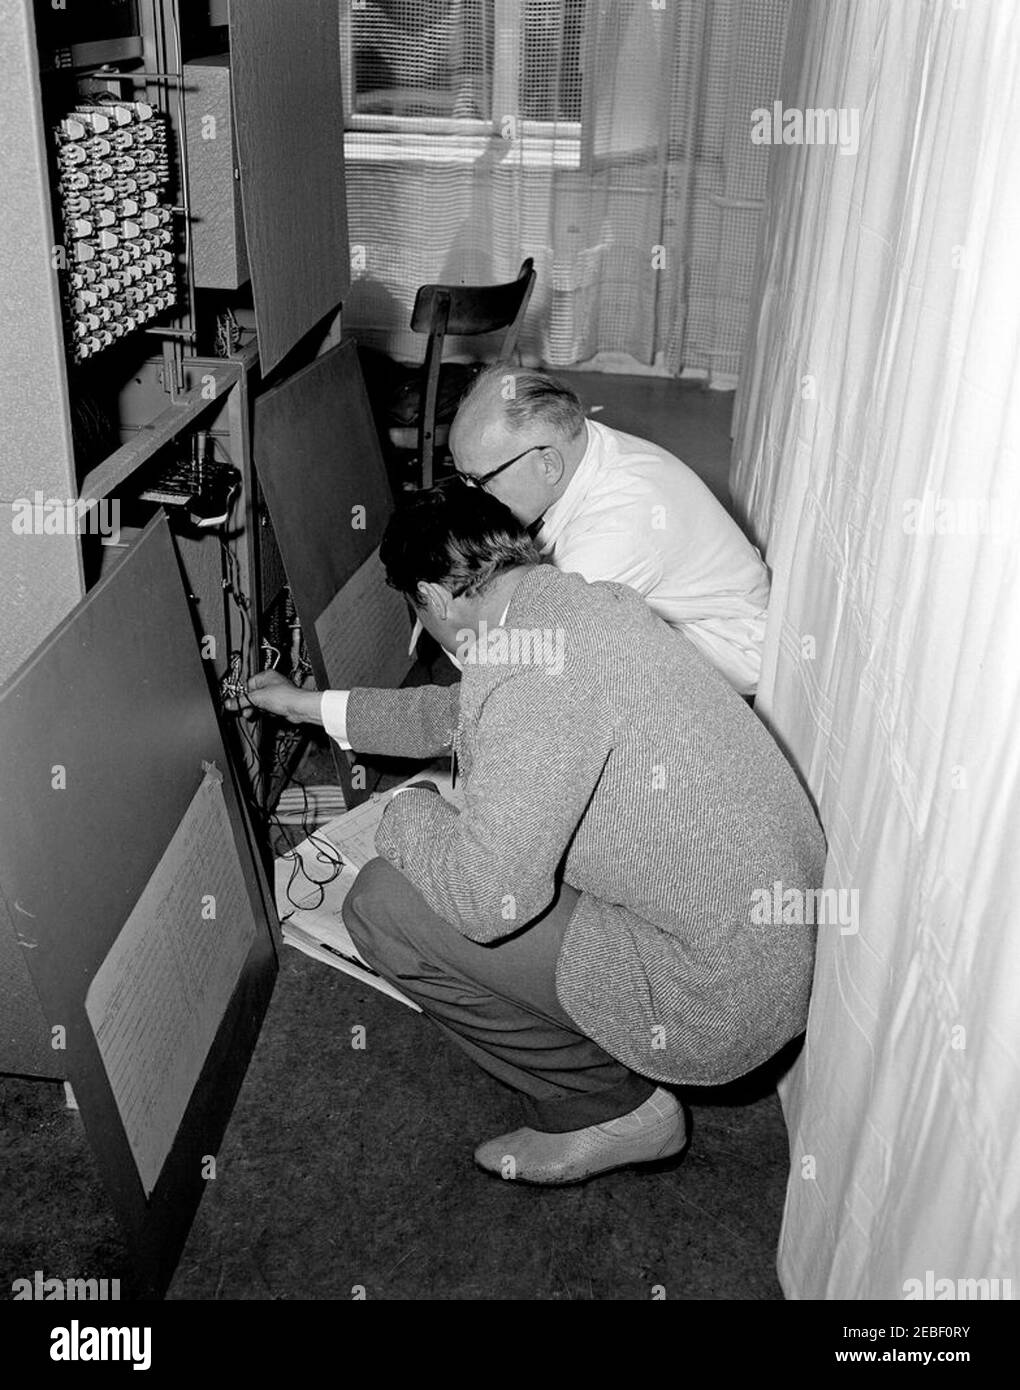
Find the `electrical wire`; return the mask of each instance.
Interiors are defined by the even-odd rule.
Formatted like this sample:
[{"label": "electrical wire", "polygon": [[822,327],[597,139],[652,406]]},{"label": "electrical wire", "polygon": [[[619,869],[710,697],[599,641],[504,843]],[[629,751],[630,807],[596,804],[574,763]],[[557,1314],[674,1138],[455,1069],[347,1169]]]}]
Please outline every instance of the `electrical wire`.
[{"label": "electrical wire", "polygon": [[[290,760],[303,738],[301,730],[278,734],[274,740],[272,766],[265,778],[267,805],[255,803],[254,790],[263,771],[263,757],[243,713],[235,721],[248,780],[252,813],[265,830],[275,832],[278,847],[281,841],[287,847],[276,857],[293,861],[285,891],[287,899],[295,910],[319,908],[325,898],[325,888],[339,876],[346,864],[336,847],[314,829],[306,785],[293,772],[288,775],[288,783],[294,783],[303,794],[299,843],[307,841],[314,850],[314,862],[330,868],[328,876],[321,878],[309,874],[307,864],[284,824],[268,806],[272,785],[279,774],[287,775]],[[232,546],[221,531],[220,537],[223,571],[223,588],[237,609],[240,627],[239,637],[241,669],[250,674],[254,632],[247,599],[240,583],[240,564]],[[313,902],[299,902],[292,891],[300,877],[317,893]],[[280,659],[279,650],[264,640],[262,647],[272,654],[273,664]]]},{"label": "electrical wire", "polygon": [[[301,789],[303,802],[299,842],[292,841],[287,829],[274,812],[253,803],[248,796],[250,808],[258,821],[275,832],[277,839],[277,858],[292,860],[291,870],[285,890],[288,901],[295,910],[317,909],[325,899],[325,888],[339,876],[346,863],[333,844],[316,832],[312,824],[306,786],[293,773],[290,779]],[[243,716],[236,723],[239,736],[249,756],[242,753],[250,779],[257,775],[261,760],[260,752]],[[298,851],[298,843],[308,841],[314,849],[314,861],[331,869],[329,875],[321,879],[309,873],[306,860]],[[293,886],[301,877],[317,894],[313,902],[300,901],[293,896]],[[280,749],[281,739],[274,748],[274,766],[269,779],[285,768],[285,758]],[[280,840],[287,848],[279,850]]]},{"label": "electrical wire", "polygon": [[[295,910],[315,910],[321,906],[325,898],[325,888],[339,876],[345,866],[345,861],[333,844],[323,836],[308,827],[309,809],[306,787],[295,775],[291,780],[301,789],[304,801],[304,811],[301,828],[302,837],[315,849],[314,861],[329,867],[330,873],[322,879],[314,877],[310,874],[305,860],[298,851],[298,847],[291,842],[282,823],[271,813],[271,822],[289,848],[277,857],[284,859],[289,858],[293,860],[291,872],[285,891],[287,899]],[[290,891],[300,875],[316,890],[317,896],[313,902],[298,902]]]}]

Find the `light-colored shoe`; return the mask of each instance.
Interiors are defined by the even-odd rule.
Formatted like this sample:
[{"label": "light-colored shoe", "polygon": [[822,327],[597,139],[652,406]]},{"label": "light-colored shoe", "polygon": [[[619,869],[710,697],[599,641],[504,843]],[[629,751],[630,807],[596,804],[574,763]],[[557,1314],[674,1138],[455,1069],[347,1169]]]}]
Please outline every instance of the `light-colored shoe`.
[{"label": "light-colored shoe", "polygon": [[484,1169],[507,1179],[537,1184],[554,1185],[582,1182],[602,1173],[628,1166],[678,1161],[686,1147],[687,1131],[682,1108],[671,1093],[658,1087],[646,1102],[628,1114],[605,1123],[563,1133],[549,1133],[523,1128],[483,1143],[474,1152],[475,1161]]}]

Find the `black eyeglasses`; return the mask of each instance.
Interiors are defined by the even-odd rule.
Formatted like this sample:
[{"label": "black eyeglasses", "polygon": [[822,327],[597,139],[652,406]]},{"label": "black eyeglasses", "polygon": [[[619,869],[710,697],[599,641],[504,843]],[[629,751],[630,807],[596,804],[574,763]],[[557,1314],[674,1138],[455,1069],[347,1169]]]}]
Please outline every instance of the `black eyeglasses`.
[{"label": "black eyeglasses", "polygon": [[458,474],[462,481],[469,486],[484,489],[491,480],[531,452],[553,447],[552,445],[544,444],[531,446],[526,450],[494,469],[482,475],[473,475],[465,473]]}]

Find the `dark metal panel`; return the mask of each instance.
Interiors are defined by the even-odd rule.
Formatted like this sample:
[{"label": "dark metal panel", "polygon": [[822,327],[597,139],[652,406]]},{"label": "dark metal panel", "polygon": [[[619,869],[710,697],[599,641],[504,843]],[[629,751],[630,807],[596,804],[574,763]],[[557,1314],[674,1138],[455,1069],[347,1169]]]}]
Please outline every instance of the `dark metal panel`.
[{"label": "dark metal panel", "polygon": [[[252,851],[196,642],[169,529],[162,515],[0,693],[0,733],[7,793],[0,805],[0,886],[8,904],[18,903],[32,937],[19,919],[22,948],[49,1023],[67,1028],[66,1068],[97,1163],[128,1240],[139,1293],[160,1293],[169,1281],[204,1187],[200,1158],[217,1151],[271,995],[276,959],[268,884]],[[220,767],[230,824],[258,930],[153,1193],[147,1201],[85,1009],[86,992],[175,832],[201,780],[204,761]],[[66,769],[66,789],[54,789],[52,768],[59,763]]]},{"label": "dark metal panel", "polygon": [[25,952],[19,943],[15,914],[0,892],[0,1073],[13,1073],[42,1078],[61,1079],[65,1076],[64,1053],[51,1047],[51,1037],[30,972],[24,958]]},{"label": "dark metal panel", "polygon": [[254,460],[307,640],[314,636],[314,622],[379,543],[393,503],[354,341],[345,342],[312,361],[308,366],[255,400]]},{"label": "dark metal panel", "polygon": [[253,289],[262,372],[268,376],[293,347],[345,299],[350,283],[348,231],[343,166],[343,107],[341,89],[339,8],[334,0],[243,0],[230,6],[231,81],[246,240]]}]

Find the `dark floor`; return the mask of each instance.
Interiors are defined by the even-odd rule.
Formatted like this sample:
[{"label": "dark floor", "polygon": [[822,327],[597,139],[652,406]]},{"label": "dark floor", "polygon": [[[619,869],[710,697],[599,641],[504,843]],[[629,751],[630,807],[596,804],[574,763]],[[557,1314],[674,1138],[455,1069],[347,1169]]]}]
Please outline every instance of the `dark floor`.
[{"label": "dark floor", "polygon": [[[649,1299],[658,1286],[668,1299],[779,1299],[774,1263],[787,1169],[786,1135],[773,1087],[759,1078],[735,1091],[690,1093],[695,1137],[684,1164],[670,1173],[614,1173],[580,1188],[546,1191],[501,1182],[474,1169],[470,1154],[477,1141],[516,1126],[514,1103],[413,1012],[284,946],[274,998],[219,1157],[217,1179],[210,1182],[168,1295],[172,1299],[349,1299],[356,1285],[371,1299]],[[8,1296],[12,1280],[42,1269],[48,1277],[116,1277],[120,1272],[119,1238],[104,1200],[78,1115],[65,1109],[60,1085],[0,1077],[0,1300]],[[604,405],[597,418],[671,447],[724,497],[732,397],[658,379],[586,376],[574,380],[590,405]],[[302,780],[325,781],[330,764],[318,751],[303,764]],[[365,1050],[351,1048],[352,1028],[366,1028]]]},{"label": "dark floor", "polygon": [[674,453],[701,477],[718,498],[729,508],[728,478],[731,447],[730,429],[735,393],[711,391],[697,383],[652,377],[632,377],[592,373],[564,373],[564,379],[575,388],[596,420],[654,442]]}]

